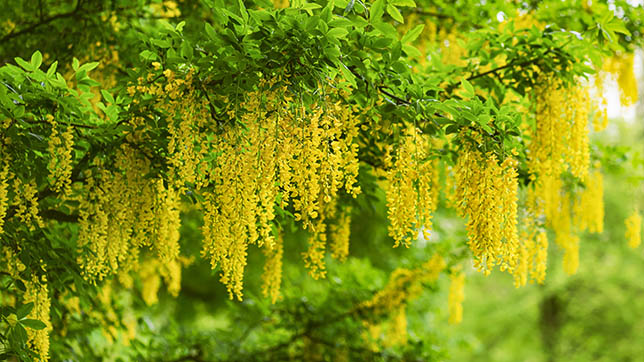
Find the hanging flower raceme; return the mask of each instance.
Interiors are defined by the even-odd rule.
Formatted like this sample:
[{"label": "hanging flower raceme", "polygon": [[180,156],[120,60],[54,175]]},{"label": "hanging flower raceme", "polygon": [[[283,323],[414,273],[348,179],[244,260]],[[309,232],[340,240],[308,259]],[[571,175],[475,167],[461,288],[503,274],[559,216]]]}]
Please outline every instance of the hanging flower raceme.
[{"label": "hanging flower raceme", "polygon": [[72,158],[73,136],[73,129],[69,124],[65,128],[61,135],[58,130],[59,125],[52,115],[47,115],[47,122],[52,126],[52,131],[49,140],[49,155],[50,159],[48,164],[49,178],[52,187],[55,192],[61,192],[65,195],[69,195],[71,191]]},{"label": "hanging flower raceme", "polygon": [[636,248],[640,245],[641,241],[641,230],[642,218],[638,210],[635,210],[625,221],[626,230],[625,234],[628,246],[632,248]]},{"label": "hanging flower raceme", "polygon": [[8,207],[8,197],[10,173],[9,166],[6,162],[5,164],[0,164],[0,235],[3,234],[4,219],[7,213]]},{"label": "hanging flower raceme", "polygon": [[628,106],[635,104],[638,99],[638,88],[636,76],[634,72],[634,53],[623,53],[606,59],[603,63],[602,73],[599,74],[600,77],[606,77],[607,73],[616,79],[619,87],[621,105]]},{"label": "hanging flower raceme", "polygon": [[455,198],[457,202],[457,208],[460,214],[467,217],[468,244],[474,255],[474,264],[477,269],[488,275],[497,264],[501,269],[511,272],[516,268],[518,255],[517,204],[518,175],[515,167],[517,162],[510,157],[499,164],[497,156],[490,152],[484,154],[474,149],[470,146],[465,146],[460,155],[454,170],[456,185]]},{"label": "hanging flower raceme", "polygon": [[281,298],[280,289],[281,285],[282,273],[283,241],[281,234],[278,238],[276,238],[275,243],[272,247],[267,246],[262,249],[266,259],[262,276],[263,283],[262,286],[262,292],[265,297],[269,297],[272,303],[274,303]]},{"label": "hanging flower raceme", "polygon": [[372,309],[376,315],[381,314],[386,314],[395,310],[417,296],[422,291],[421,284],[424,282],[432,282],[437,280],[440,273],[446,268],[446,263],[443,257],[437,254],[435,254],[420,267],[415,269],[397,268],[391,275],[387,284],[384,289],[378,292],[369,300],[361,304],[363,308]]},{"label": "hanging flower raceme", "polygon": [[46,276],[40,278],[33,276],[31,280],[25,281],[24,303],[34,303],[34,306],[30,313],[27,317],[31,319],[35,319],[45,323],[45,328],[38,330],[29,328],[27,331],[28,337],[27,343],[33,351],[37,352],[41,361],[49,361],[49,335],[52,330],[52,326],[50,318],[50,314],[51,300],[50,300]]},{"label": "hanging flower raceme", "polygon": [[567,121],[571,123],[565,144],[566,146],[566,157],[572,175],[584,181],[588,175],[590,162],[589,139],[587,128],[591,110],[590,97],[587,86],[578,86],[568,90],[564,121]]},{"label": "hanging flower raceme", "polygon": [[426,237],[431,229],[432,212],[435,208],[436,194],[433,190],[436,175],[438,171],[435,167],[436,163],[428,159],[431,151],[431,144],[428,138],[413,128],[408,128],[401,138],[400,143],[395,152],[392,146],[387,152],[385,164],[388,168],[386,172],[387,188],[386,195],[389,223],[388,232],[395,242],[394,247],[401,245],[408,247],[421,229]]},{"label": "hanging flower raceme", "polygon": [[[27,328],[27,346],[38,355],[38,361],[48,361],[50,357],[49,354],[49,336],[52,330],[52,327],[50,315],[51,303],[47,278],[44,274],[40,276],[33,274],[26,278],[21,276],[21,273],[25,271],[26,267],[19,257],[21,250],[14,250],[9,247],[3,247],[0,254],[0,264],[2,271],[10,276],[15,281],[20,281],[24,286],[24,291],[21,296],[23,304],[33,303],[33,307],[26,318],[40,321],[44,323],[43,329]],[[45,272],[46,265],[40,259],[40,268]],[[7,317],[9,324],[17,322],[17,318],[12,321],[11,315]],[[12,298],[16,296],[9,293]],[[18,288],[16,293],[21,293]]]},{"label": "hanging flower raceme", "polygon": [[448,322],[451,324],[458,324],[462,321],[462,317],[463,311],[462,303],[464,299],[464,294],[465,274],[462,272],[453,272],[450,276],[450,283],[448,297],[448,316],[449,314]]},{"label": "hanging flower raceme", "polygon": [[577,219],[576,223],[578,224],[580,230],[587,230],[594,233],[599,233],[603,232],[604,224],[604,202],[603,198],[604,194],[603,180],[603,176],[599,169],[591,173],[585,182],[585,188],[579,193],[577,201],[575,205],[575,214]]},{"label": "hanging flower raceme", "polygon": [[23,182],[19,177],[15,177],[13,186],[14,190],[14,196],[13,205],[16,209],[14,216],[16,218],[26,225],[32,231],[36,229],[36,227],[43,228],[45,223],[39,213],[39,207],[36,184],[35,180],[31,180],[27,182]]},{"label": "hanging flower raceme", "polygon": [[[579,239],[577,231],[585,229],[599,233],[603,228],[603,187],[601,175],[597,172],[589,173],[590,159],[588,141],[588,123],[591,111],[587,86],[580,81],[576,86],[566,88],[562,81],[546,76],[541,76],[534,91],[535,113],[536,126],[528,150],[528,165],[533,185],[528,194],[528,206],[530,217],[533,221],[545,215],[545,224],[553,228],[556,235],[555,241],[564,251],[564,270],[570,274],[575,273],[578,267]],[[542,246],[547,244],[546,238],[540,236],[536,239],[535,224],[528,233],[526,251],[533,250],[531,256],[543,261],[548,251],[543,251]],[[565,188],[561,177],[566,171],[585,184],[585,190],[578,196]],[[537,280],[543,280],[546,265],[537,267],[533,261],[533,274]]]},{"label": "hanging flower raceme", "polygon": [[331,244],[331,256],[342,262],[345,261],[349,253],[349,244],[351,229],[350,231],[351,221],[351,207],[347,207],[338,214],[336,216],[336,222],[331,224],[329,227],[329,237]]},{"label": "hanging flower raceme", "polygon": [[[284,210],[292,207],[294,218],[310,233],[307,250],[302,255],[311,277],[318,278],[326,276],[324,260],[327,248],[327,238],[332,236],[332,255],[342,258],[348,248],[348,217],[335,216],[340,189],[354,197],[361,191],[356,185],[358,169],[357,146],[353,140],[358,135],[357,121],[352,116],[354,109],[336,100],[338,91],[329,88],[327,98],[307,107],[294,105],[287,79],[281,79],[282,85],[276,86],[277,79],[260,82],[257,91],[246,94],[244,102],[238,102],[227,115],[243,126],[232,126],[225,129],[210,145],[214,160],[207,171],[208,186],[201,190],[205,200],[201,205],[204,212],[204,246],[202,254],[210,259],[212,267],[221,267],[221,281],[227,286],[230,297],[241,299],[247,248],[249,244],[257,244],[271,255],[276,242],[273,233],[276,205]],[[275,297],[277,291],[273,290],[268,293]],[[275,263],[270,256],[266,263]]]}]

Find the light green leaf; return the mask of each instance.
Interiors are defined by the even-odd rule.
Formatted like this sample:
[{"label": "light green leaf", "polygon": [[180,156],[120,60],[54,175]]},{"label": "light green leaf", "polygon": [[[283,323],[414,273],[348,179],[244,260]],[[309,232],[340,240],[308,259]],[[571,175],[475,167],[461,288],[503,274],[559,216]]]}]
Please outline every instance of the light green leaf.
[{"label": "light green leaf", "polygon": [[89,62],[91,63],[86,63],[79,67],[77,71],[77,73],[82,71],[89,72],[94,69],[99,65],[99,62]]},{"label": "light green leaf", "polygon": [[101,93],[103,97],[106,101],[110,103],[114,103],[114,99],[112,95],[108,92],[105,90],[101,90]]},{"label": "light green leaf", "polygon": [[371,23],[379,22],[382,17],[384,13],[385,1],[383,0],[376,0],[372,5],[370,10],[369,19]]},{"label": "light green leaf", "polygon": [[475,93],[474,89],[470,82],[465,79],[462,79],[461,84],[461,85],[465,90],[466,94],[464,95],[469,98],[474,97]]},{"label": "light green leaf", "polygon": [[238,0],[239,7],[241,15],[244,21],[244,23],[247,23],[248,21],[249,15],[247,11],[243,1],[242,0]]},{"label": "light green leaf", "polygon": [[329,36],[335,38],[345,38],[348,33],[348,31],[344,28],[339,27],[337,28],[330,29],[326,36]]},{"label": "light green leaf", "polygon": [[414,0],[392,0],[394,1],[390,1],[389,3],[395,6],[402,7],[415,7],[417,6]]},{"label": "light green leaf", "polygon": [[27,71],[33,71],[34,69],[31,63],[29,63],[22,59],[22,58],[17,57],[13,59],[15,59],[16,63]]},{"label": "light green leaf", "polygon": [[39,68],[41,66],[42,62],[42,55],[40,51],[35,51],[32,55],[31,60],[31,64],[34,70]]},{"label": "light green leaf", "polygon": [[413,57],[421,57],[422,55],[422,53],[415,47],[409,44],[403,44],[402,49],[408,56]]},{"label": "light green leaf", "polygon": [[341,71],[346,81],[348,81],[354,88],[357,87],[355,76],[353,74],[343,63],[340,67],[340,71]]},{"label": "light green leaf", "polygon": [[47,69],[47,74],[50,78],[51,77],[55,74],[57,67],[58,62],[56,61],[54,61],[50,66],[48,70]]},{"label": "light green leaf", "polygon": [[155,60],[157,57],[158,56],[154,53],[148,50],[143,50],[139,55],[142,59],[146,61]]},{"label": "light green leaf", "polygon": [[404,23],[404,19],[402,15],[398,9],[394,6],[390,4],[388,5],[387,6],[387,12],[392,18],[400,23]]},{"label": "light green leaf", "polygon": [[420,24],[415,27],[407,32],[402,38],[402,43],[410,43],[417,39],[424,29],[424,24]]}]

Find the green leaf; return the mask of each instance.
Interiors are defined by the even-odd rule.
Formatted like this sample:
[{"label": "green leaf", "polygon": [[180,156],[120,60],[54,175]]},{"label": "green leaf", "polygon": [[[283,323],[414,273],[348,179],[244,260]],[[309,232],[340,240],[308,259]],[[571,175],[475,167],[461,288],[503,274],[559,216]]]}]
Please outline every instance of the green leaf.
[{"label": "green leaf", "polygon": [[415,47],[409,44],[403,44],[402,49],[408,56],[413,57],[421,57],[423,54]]},{"label": "green leaf", "polygon": [[162,39],[151,39],[151,43],[161,48],[168,48],[172,45],[171,44],[169,41]]},{"label": "green leaf", "polygon": [[47,75],[50,77],[54,75],[56,71],[58,62],[56,61],[54,61],[50,66],[48,70],[47,71]]},{"label": "green leaf", "polygon": [[397,39],[398,38],[398,34],[394,26],[388,23],[382,22],[378,22],[373,24],[374,28],[376,29],[384,35],[393,39]]},{"label": "green leaf", "polygon": [[181,33],[183,29],[186,24],[186,22],[184,21],[179,22],[175,27],[175,30],[180,33]]},{"label": "green leaf", "polygon": [[461,85],[465,90],[465,96],[468,98],[474,97],[475,96],[475,92],[473,87],[470,82],[465,79],[462,79],[461,84]]},{"label": "green leaf", "polygon": [[623,34],[627,36],[631,36],[631,34],[625,26],[624,23],[618,20],[613,19],[613,21],[608,22],[610,23],[605,24],[605,28],[613,32]]},{"label": "green leaf", "polygon": [[115,103],[113,96],[108,92],[107,91],[102,89],[101,92],[102,95],[105,100],[110,103]]},{"label": "green leaf", "polygon": [[29,302],[31,303],[24,304],[19,307],[16,312],[17,317],[19,320],[24,318],[32,311],[34,307],[34,302]]},{"label": "green leaf", "polygon": [[347,15],[346,14],[351,12],[355,4],[355,0],[350,0],[344,10],[343,13],[343,14]]},{"label": "green leaf", "polygon": [[34,70],[39,68],[41,66],[42,62],[42,55],[40,51],[37,51],[33,53],[31,59],[31,64]]},{"label": "green leaf", "polygon": [[86,63],[79,67],[77,71],[77,73],[82,72],[82,71],[89,72],[94,69],[99,65],[99,62],[89,62],[91,63]]},{"label": "green leaf", "polygon": [[248,13],[245,6],[243,1],[242,0],[238,0],[239,8],[241,15],[244,21],[244,23],[248,23],[249,14]]},{"label": "green leaf", "polygon": [[357,87],[355,76],[353,74],[343,63],[340,67],[340,71],[341,71],[344,77],[354,88]]},{"label": "green leaf", "polygon": [[205,29],[206,33],[211,40],[214,40],[218,38],[217,34],[214,29],[209,23],[205,23]]},{"label": "green leaf", "polygon": [[348,31],[344,28],[339,27],[337,28],[330,29],[326,36],[329,36],[335,38],[345,38],[348,33]]},{"label": "green leaf", "polygon": [[20,321],[21,324],[29,328],[36,330],[41,330],[45,328],[46,324],[43,322],[39,320],[33,319],[25,319]]},{"label": "green leaf", "polygon": [[33,71],[34,69],[32,65],[21,58],[19,57],[14,58],[14,59],[18,65],[25,69],[27,71]]},{"label": "green leaf", "polygon": [[382,17],[384,13],[385,1],[383,0],[376,0],[372,5],[370,10],[369,19],[371,23],[379,22]]},{"label": "green leaf", "polygon": [[415,7],[417,6],[414,0],[392,0],[394,1],[390,1],[389,3],[395,6],[404,7]]},{"label": "green leaf", "polygon": [[306,12],[310,14],[308,15],[312,15],[311,9],[312,10],[322,8],[322,6],[318,4],[314,3],[306,3],[300,8],[303,10],[308,11]]},{"label": "green leaf", "polygon": [[25,344],[27,340],[27,333],[24,327],[20,324],[16,324],[14,328],[11,331],[9,339],[15,344],[21,346]]},{"label": "green leaf", "polygon": [[387,8],[387,12],[392,18],[400,23],[404,23],[404,19],[402,15],[398,9],[394,6],[390,4],[388,4],[386,10]]},{"label": "green leaf", "polygon": [[157,54],[156,54],[149,50],[144,50],[138,55],[145,61],[149,61],[157,59]]},{"label": "green leaf", "polygon": [[417,39],[424,29],[424,24],[420,24],[415,27],[407,32],[402,38],[402,43],[410,43]]}]

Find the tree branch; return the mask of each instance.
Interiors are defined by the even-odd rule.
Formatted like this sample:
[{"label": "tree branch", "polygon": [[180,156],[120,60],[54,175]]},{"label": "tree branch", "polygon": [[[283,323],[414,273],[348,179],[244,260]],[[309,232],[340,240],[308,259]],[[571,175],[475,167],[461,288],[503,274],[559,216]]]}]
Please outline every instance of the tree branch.
[{"label": "tree branch", "polygon": [[23,29],[18,31],[13,31],[6,35],[0,39],[0,43],[3,43],[9,40],[23,35],[29,33],[42,26],[50,23],[59,19],[73,17],[79,13],[81,9],[82,0],[78,0],[74,10],[64,13],[57,14],[43,19],[41,17],[41,21],[34,23]]},{"label": "tree branch", "polygon": [[73,223],[78,222],[79,218],[79,215],[69,215],[57,210],[51,209],[50,209],[39,212],[39,215],[47,219],[59,221],[64,222],[68,222]]}]

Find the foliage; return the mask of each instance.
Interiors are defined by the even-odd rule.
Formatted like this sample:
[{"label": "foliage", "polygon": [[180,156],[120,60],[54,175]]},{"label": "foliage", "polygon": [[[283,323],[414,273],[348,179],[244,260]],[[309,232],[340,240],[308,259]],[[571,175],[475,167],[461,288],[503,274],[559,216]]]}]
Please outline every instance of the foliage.
[{"label": "foliage", "polygon": [[[541,2],[377,0],[368,4],[358,1],[119,1],[26,1],[1,5],[0,130],[1,343],[4,357],[21,359],[224,360],[437,360],[451,354],[445,322],[460,322],[467,262],[486,275],[497,269],[510,274],[516,287],[545,280],[549,250],[563,251],[563,269],[568,275],[577,272],[582,236],[604,231],[603,168],[619,168],[631,156],[634,170],[642,170],[644,160],[629,150],[590,141],[590,124],[596,133],[606,127],[606,105],[600,94],[607,76],[616,75],[624,105],[638,100],[632,54],[641,44],[644,9],[626,2],[546,1]],[[641,231],[636,204],[625,235],[634,247]],[[634,171],[631,185],[641,185],[642,175]]]}]

